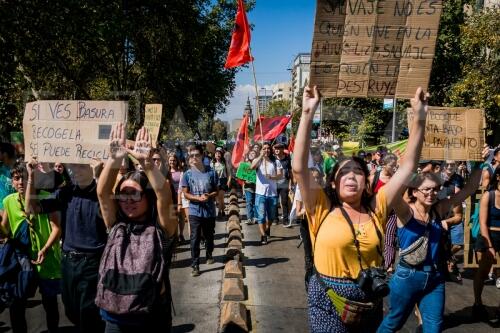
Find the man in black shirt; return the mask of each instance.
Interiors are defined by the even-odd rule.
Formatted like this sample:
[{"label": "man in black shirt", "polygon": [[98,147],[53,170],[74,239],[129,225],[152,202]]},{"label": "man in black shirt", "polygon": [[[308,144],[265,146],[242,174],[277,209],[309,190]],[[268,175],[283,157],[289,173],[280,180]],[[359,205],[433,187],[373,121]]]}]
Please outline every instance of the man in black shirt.
[{"label": "man in black shirt", "polygon": [[63,240],[61,265],[63,286],[62,287],[62,298],[65,308],[66,315],[78,328],[80,332],[98,333],[104,331],[104,325],[95,302],[99,264],[107,239],[107,232],[100,211],[93,171],[89,165],[79,164],[74,164],[70,166],[74,176],[75,185],[70,185],[56,190],[51,198],[36,201],[34,182],[35,182],[35,164],[29,163],[26,202],[26,207],[35,212],[49,213],[59,210],[62,214]]},{"label": "man in black shirt", "polygon": [[292,181],[291,160],[289,155],[284,152],[285,145],[279,143],[274,145],[274,154],[281,164],[283,168],[283,178],[278,180],[277,181],[277,190],[281,208],[282,210],[282,220],[283,226],[289,225],[289,218],[291,207],[290,199],[288,195],[291,188]]}]

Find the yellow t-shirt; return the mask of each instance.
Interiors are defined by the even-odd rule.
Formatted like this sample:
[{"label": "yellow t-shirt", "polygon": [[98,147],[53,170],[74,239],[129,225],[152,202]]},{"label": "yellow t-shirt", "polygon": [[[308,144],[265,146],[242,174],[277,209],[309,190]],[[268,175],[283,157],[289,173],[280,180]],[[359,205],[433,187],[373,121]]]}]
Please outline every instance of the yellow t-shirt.
[{"label": "yellow t-shirt", "polygon": [[[330,212],[330,203],[323,190],[319,190],[315,207],[314,220],[310,219],[310,212],[307,212],[308,217],[310,234],[314,253],[314,263],[318,272],[327,276],[341,278],[350,278],[354,279],[358,277],[360,269],[357,253],[351,229],[349,225],[338,208],[334,209]],[[380,243],[374,223],[370,222],[366,222],[361,225],[363,232],[356,235],[360,245],[360,250],[362,257],[363,268],[374,266],[380,266],[382,259],[376,248]],[[385,235],[385,229],[387,221],[387,202],[385,192],[382,187],[376,196],[376,209],[372,217],[376,224],[382,235]],[[383,238],[381,244],[383,247]]]}]

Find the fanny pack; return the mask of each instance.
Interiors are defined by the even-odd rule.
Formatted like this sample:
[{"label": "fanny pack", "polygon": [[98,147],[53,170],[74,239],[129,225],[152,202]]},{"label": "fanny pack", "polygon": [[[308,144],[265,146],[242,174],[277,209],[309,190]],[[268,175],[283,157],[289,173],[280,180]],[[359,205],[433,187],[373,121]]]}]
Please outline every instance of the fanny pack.
[{"label": "fanny pack", "polygon": [[372,302],[365,303],[361,302],[353,301],[346,298],[337,294],[333,289],[326,285],[322,278],[315,269],[315,274],[320,285],[323,290],[325,291],[339,316],[342,322],[347,326],[355,327],[359,325],[364,314],[375,309],[375,304]]},{"label": "fanny pack", "polygon": [[429,237],[430,229],[432,222],[427,222],[425,233],[404,250],[400,250],[399,255],[400,259],[406,263],[413,266],[417,266],[423,263],[427,256],[429,248]]}]

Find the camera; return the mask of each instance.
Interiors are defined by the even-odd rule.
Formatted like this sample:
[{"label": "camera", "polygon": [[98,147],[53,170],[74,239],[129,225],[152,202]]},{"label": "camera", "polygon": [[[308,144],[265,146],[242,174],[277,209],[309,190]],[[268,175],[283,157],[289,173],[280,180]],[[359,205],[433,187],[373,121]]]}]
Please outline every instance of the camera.
[{"label": "camera", "polygon": [[357,279],[358,286],[370,297],[375,298],[383,298],[389,294],[389,287],[387,281],[387,274],[384,268],[376,267],[371,267],[366,269],[361,270]]}]

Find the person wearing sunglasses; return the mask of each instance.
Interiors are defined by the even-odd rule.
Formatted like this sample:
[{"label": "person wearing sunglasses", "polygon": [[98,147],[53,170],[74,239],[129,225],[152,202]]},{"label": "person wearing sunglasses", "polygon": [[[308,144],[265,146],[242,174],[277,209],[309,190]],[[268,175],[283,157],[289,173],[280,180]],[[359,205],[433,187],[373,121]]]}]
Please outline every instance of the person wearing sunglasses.
[{"label": "person wearing sunglasses", "polygon": [[447,269],[446,256],[444,249],[443,235],[448,236],[443,232],[450,227],[444,218],[449,212],[451,207],[461,204],[464,200],[475,192],[479,186],[481,174],[481,170],[477,167],[472,174],[468,182],[462,190],[442,199],[438,197],[442,185],[439,175],[433,172],[420,173],[413,178],[408,187],[409,203],[401,199],[395,207],[395,211],[398,218],[397,226],[400,249],[398,264],[390,282],[390,310],[379,328],[378,332],[395,332],[401,329],[416,304],[422,317],[422,328],[424,332],[441,332],[442,328],[445,302],[445,280]]},{"label": "person wearing sunglasses", "polygon": [[183,174],[180,184],[185,197],[189,202],[190,245],[191,245],[192,269],[191,275],[195,277],[200,275],[200,246],[202,235],[205,239],[206,249],[206,264],[212,264],[215,262],[212,255],[214,248],[214,239],[216,214],[215,199],[219,190],[218,186],[219,180],[216,172],[211,168],[202,162],[203,156],[203,149],[200,145],[196,145],[189,150],[189,162],[190,168]]},{"label": "person wearing sunglasses", "polygon": [[[148,227],[153,227],[165,235],[168,242],[176,237],[177,225],[173,198],[174,194],[173,185],[161,172],[154,162],[149,131],[143,127],[138,131],[133,150],[126,148],[125,124],[119,123],[113,127],[110,136],[110,156],[105,165],[98,183],[97,192],[103,218],[106,228],[111,231],[105,252],[110,250],[109,246],[115,243],[114,237],[115,225],[120,228],[123,222],[132,233],[144,233]],[[129,267],[130,272],[125,275],[120,273],[120,278],[125,279],[128,287],[134,283],[135,288],[148,288],[147,292],[156,300],[148,313],[116,313],[106,310],[101,306],[101,316],[106,322],[106,332],[125,332],[136,330],[140,327],[147,331],[154,331],[159,327],[164,327],[168,332],[171,325],[171,305],[170,282],[165,267],[165,272],[161,274],[161,281],[153,281],[146,287],[129,276],[134,276],[134,267]],[[123,176],[113,192],[115,180],[123,160],[127,157],[127,153],[136,159],[144,171],[132,171]],[[133,259],[124,258],[130,251],[123,248],[121,262]],[[153,244],[141,244],[141,251],[146,252]],[[104,290],[109,282],[103,278],[98,282],[105,287],[98,286]],[[108,276],[109,270],[103,274],[102,269],[106,269],[106,264],[101,264],[100,275]],[[133,257],[140,258],[142,254],[137,252]],[[169,258],[164,258],[165,263],[169,263]],[[96,304],[100,298],[98,293]],[[155,282],[161,285],[156,286]]]}]

